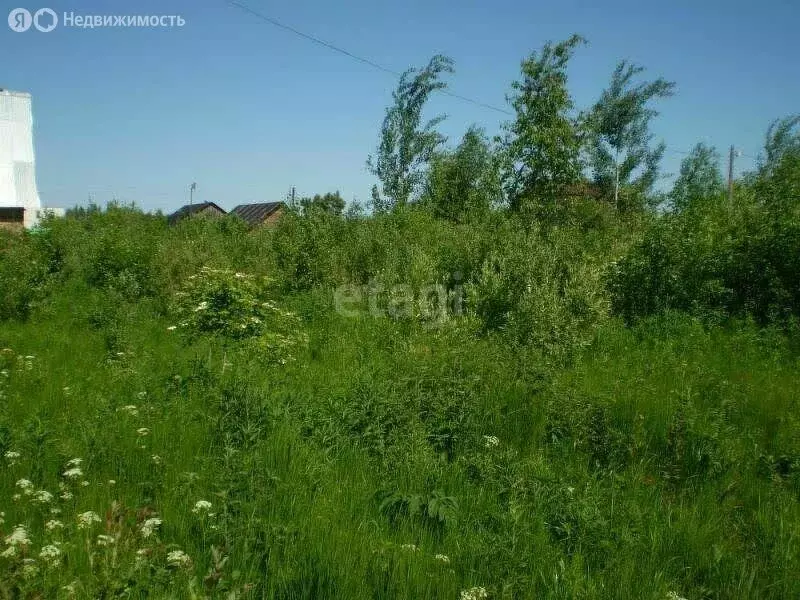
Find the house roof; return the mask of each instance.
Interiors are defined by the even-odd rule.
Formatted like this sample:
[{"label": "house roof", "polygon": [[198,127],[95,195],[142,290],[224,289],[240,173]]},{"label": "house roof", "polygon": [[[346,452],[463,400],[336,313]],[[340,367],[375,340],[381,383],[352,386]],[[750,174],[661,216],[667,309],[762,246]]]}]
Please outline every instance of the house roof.
[{"label": "house roof", "polygon": [[223,214],[227,212],[213,202],[204,202],[195,204],[185,205],[167,217],[170,224],[175,224],[180,220],[211,207],[215,208]]},{"label": "house roof", "polygon": [[253,226],[261,223],[270,216],[285,205],[283,202],[271,202],[269,203],[261,203],[241,205],[236,206],[231,212],[237,215],[241,218],[249,225]]}]

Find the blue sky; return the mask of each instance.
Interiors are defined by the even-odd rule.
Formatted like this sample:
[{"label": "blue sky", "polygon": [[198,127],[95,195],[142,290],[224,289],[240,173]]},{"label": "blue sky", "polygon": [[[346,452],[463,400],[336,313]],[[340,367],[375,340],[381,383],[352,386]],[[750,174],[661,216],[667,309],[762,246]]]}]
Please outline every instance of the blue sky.
[{"label": "blue sky", "polygon": [[[114,197],[151,209],[174,210],[188,200],[188,184],[197,181],[196,201],[211,200],[228,209],[239,203],[280,200],[293,185],[300,196],[338,189],[346,199],[368,200],[373,178],[365,169],[365,158],[376,147],[379,127],[396,78],[272,26],[220,0],[61,1],[4,0],[0,28],[0,87],[33,93],[38,187],[46,206],[85,204],[90,194],[101,204]],[[570,71],[570,86],[579,108],[590,105],[606,84],[618,59],[627,58],[645,66],[648,74],[677,81],[677,96],[660,103],[654,133],[670,147],[662,167],[667,174],[677,172],[682,155],[700,140],[717,146],[724,155],[731,143],[742,150],[736,171],[752,168],[770,120],[800,111],[800,37],[800,5],[792,0],[740,1],[606,2],[493,0],[410,0],[396,3],[238,0],[257,11],[397,71],[425,64],[435,52],[454,58],[457,72],[449,81],[453,92],[504,108],[510,82],[518,76],[520,60],[548,40],[560,40],[577,31],[590,41],[577,52]],[[183,28],[57,28],[49,33],[12,31],[4,22],[10,9],[20,7],[33,11],[44,6],[81,15],[179,14],[187,21]],[[441,128],[453,144],[473,122],[495,134],[506,116],[444,95],[430,103],[430,116],[444,111],[449,117]]]}]

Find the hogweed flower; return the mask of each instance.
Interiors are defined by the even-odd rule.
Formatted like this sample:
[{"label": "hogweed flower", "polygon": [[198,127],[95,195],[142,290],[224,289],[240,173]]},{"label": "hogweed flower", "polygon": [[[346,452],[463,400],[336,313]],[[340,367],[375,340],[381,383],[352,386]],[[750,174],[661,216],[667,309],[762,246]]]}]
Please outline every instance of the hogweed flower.
[{"label": "hogweed flower", "polygon": [[35,559],[29,558],[23,559],[23,566],[22,573],[24,578],[28,579],[33,577],[37,575],[38,569]]},{"label": "hogweed flower", "polygon": [[23,525],[17,525],[8,536],[6,536],[5,540],[6,545],[14,547],[27,547],[30,543],[30,539],[26,527]]},{"label": "hogweed flower", "polygon": [[488,593],[485,588],[481,587],[473,587],[467,590],[462,590],[460,594],[460,600],[484,600],[488,598]]},{"label": "hogweed flower", "polygon": [[4,453],[4,457],[7,462],[9,466],[13,466],[17,465],[21,456],[20,452],[9,450]]},{"label": "hogweed flower", "polygon": [[67,462],[66,466],[69,467],[76,467],[80,466],[83,462],[83,458],[74,458]]},{"label": "hogweed flower", "polygon": [[112,545],[115,541],[115,538],[112,536],[104,534],[97,535],[97,540],[96,542],[98,546],[103,546],[103,547]]},{"label": "hogweed flower", "polygon": [[118,413],[119,411],[124,412],[133,417],[138,416],[138,407],[135,405],[127,405],[117,409]]},{"label": "hogweed flower", "polygon": [[60,520],[50,519],[45,524],[45,529],[48,531],[52,531],[57,529],[61,529],[65,526]]},{"label": "hogweed flower", "polygon": [[34,490],[33,483],[29,480],[25,479],[21,479],[16,482],[16,487],[20,488],[25,495],[32,495]]},{"label": "hogweed flower", "polygon": [[140,529],[143,538],[147,538],[151,537],[154,533],[157,528],[161,526],[162,520],[158,518],[150,518],[145,520]]},{"label": "hogweed flower", "polygon": [[436,554],[434,557],[435,559],[440,561],[444,563],[444,564],[448,564],[451,562],[450,561],[449,557],[443,554]]},{"label": "hogweed flower", "polygon": [[491,448],[499,446],[500,441],[498,437],[491,435],[483,435],[484,444],[485,448]]},{"label": "hogweed flower", "polygon": [[75,466],[64,471],[62,475],[66,478],[75,480],[83,476],[83,470],[79,467]]},{"label": "hogweed flower", "polygon": [[196,514],[204,513],[208,514],[212,507],[212,504],[208,501],[204,500],[200,500],[195,503],[195,507],[191,511]]},{"label": "hogweed flower", "polygon": [[169,566],[187,568],[191,565],[191,558],[184,552],[180,550],[175,550],[167,553],[167,562]]},{"label": "hogweed flower", "polygon": [[102,521],[99,516],[96,512],[92,511],[88,511],[78,515],[78,529],[88,529],[92,527],[94,523],[98,523]]},{"label": "hogweed flower", "polygon": [[417,546],[413,544],[401,544],[401,549],[407,550],[413,552],[414,552],[418,550]]},{"label": "hogweed flower", "polygon": [[47,564],[51,566],[55,565],[60,561],[61,555],[61,551],[57,544],[51,544],[43,547],[39,553],[39,557]]},{"label": "hogweed flower", "polygon": [[150,431],[148,428],[144,427],[137,429],[137,434],[142,437],[149,435]]},{"label": "hogweed flower", "polygon": [[53,499],[53,494],[45,490],[39,490],[33,494],[33,500],[39,503],[44,504],[50,503]]}]

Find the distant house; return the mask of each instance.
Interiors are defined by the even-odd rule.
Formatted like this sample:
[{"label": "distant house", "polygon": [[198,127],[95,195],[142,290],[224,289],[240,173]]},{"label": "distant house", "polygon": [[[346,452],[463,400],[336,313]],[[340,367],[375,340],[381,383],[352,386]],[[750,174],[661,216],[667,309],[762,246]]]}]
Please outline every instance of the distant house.
[{"label": "distant house", "polygon": [[249,226],[254,228],[265,225],[272,225],[276,223],[287,207],[284,202],[272,202],[270,203],[261,203],[242,205],[236,206],[231,212],[245,221]]},{"label": "distant house", "polygon": [[221,208],[213,202],[204,202],[202,203],[186,205],[175,212],[168,216],[168,223],[173,226],[185,218],[199,216],[210,218],[216,218],[226,215],[226,211]]},{"label": "distant house", "polygon": [[0,207],[0,228],[15,230],[22,230],[24,226],[25,208],[21,207]]}]

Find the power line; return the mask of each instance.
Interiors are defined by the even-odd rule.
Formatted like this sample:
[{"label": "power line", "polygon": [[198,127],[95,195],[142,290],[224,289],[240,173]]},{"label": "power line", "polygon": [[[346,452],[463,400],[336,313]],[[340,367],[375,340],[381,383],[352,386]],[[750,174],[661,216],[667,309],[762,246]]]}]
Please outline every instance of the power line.
[{"label": "power line", "polygon": [[[398,77],[403,74],[371,60],[350,52],[340,47],[320,39],[310,34],[301,31],[255,10],[235,0],[226,0],[226,3],[268,23],[317,44],[353,59],[385,73]],[[445,90],[438,90],[443,94],[472,104],[477,106],[498,112],[513,117],[513,113],[505,109]]]}]

